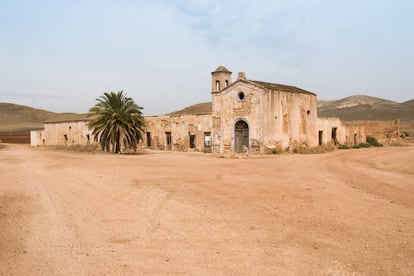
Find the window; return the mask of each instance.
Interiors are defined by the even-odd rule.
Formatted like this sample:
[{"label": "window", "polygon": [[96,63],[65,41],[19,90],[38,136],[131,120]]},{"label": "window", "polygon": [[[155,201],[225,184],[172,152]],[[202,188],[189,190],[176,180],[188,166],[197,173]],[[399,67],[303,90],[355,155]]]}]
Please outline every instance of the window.
[{"label": "window", "polygon": [[217,79],[216,84],[216,91],[220,91],[220,83]]},{"label": "window", "polygon": [[241,91],[237,94],[238,100],[243,101],[245,99],[245,95],[244,92]]},{"label": "window", "polygon": [[228,83],[229,83],[227,79],[225,82],[225,88],[228,87]]},{"label": "window", "polygon": [[204,146],[206,147],[210,147],[211,145],[211,133],[209,132],[204,132]]}]

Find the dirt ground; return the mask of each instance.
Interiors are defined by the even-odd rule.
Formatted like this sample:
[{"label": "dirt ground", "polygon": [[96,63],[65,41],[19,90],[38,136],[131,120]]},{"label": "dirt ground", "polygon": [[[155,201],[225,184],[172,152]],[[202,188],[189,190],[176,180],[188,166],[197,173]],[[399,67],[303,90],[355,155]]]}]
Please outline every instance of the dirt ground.
[{"label": "dirt ground", "polygon": [[215,158],[208,154],[196,153],[153,152],[141,155],[118,155],[65,152],[10,144],[0,149],[0,275],[168,275],[185,274],[204,275],[414,275],[414,147],[391,147],[347,150],[315,155],[279,155],[238,159]]}]

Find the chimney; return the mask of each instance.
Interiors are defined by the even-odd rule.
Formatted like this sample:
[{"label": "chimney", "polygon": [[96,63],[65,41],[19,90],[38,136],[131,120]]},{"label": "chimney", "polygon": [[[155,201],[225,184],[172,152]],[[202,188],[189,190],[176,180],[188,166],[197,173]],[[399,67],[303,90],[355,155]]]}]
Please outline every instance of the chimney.
[{"label": "chimney", "polygon": [[246,80],[246,76],[245,72],[239,72],[238,75],[237,80]]}]

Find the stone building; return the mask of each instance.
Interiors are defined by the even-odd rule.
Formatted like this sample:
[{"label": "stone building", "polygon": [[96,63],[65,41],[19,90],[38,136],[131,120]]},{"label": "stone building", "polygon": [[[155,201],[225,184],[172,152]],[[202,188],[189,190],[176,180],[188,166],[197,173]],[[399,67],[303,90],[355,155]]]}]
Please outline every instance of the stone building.
[{"label": "stone building", "polygon": [[[146,123],[146,132],[141,146],[148,148],[166,150],[193,151],[200,151],[211,152],[215,154],[248,152],[253,153],[267,153],[276,148],[289,151],[298,146],[313,147],[329,143],[353,145],[365,141],[367,136],[373,136],[380,140],[392,136],[398,137],[399,127],[399,121],[365,121],[343,122],[337,118],[317,118],[317,97],[315,93],[291,86],[247,79],[245,72],[239,72],[236,80],[232,82],[232,72],[223,66],[219,66],[216,70],[211,73],[211,94],[212,100],[210,109],[199,114],[177,114],[145,117]],[[65,122],[47,122],[43,131],[32,131],[32,145],[86,145],[91,143],[91,132],[87,126],[87,120]]]}]

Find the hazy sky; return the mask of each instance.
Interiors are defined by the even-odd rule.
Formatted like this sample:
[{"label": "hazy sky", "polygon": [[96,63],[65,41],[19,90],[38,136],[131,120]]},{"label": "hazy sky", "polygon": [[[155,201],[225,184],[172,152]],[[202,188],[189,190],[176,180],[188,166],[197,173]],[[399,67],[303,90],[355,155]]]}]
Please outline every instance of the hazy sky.
[{"label": "hazy sky", "polygon": [[233,80],[239,71],[245,71],[248,78],[297,86],[316,93],[319,99],[331,100],[357,94],[374,96],[401,102],[414,98],[414,0],[323,1],[319,0],[198,0],[107,1],[67,0],[0,0],[0,102],[10,102],[58,112],[87,112],[103,92],[123,90],[144,108],[144,115],[167,113],[195,103],[210,101],[211,72],[219,65],[224,65],[233,72]]}]

